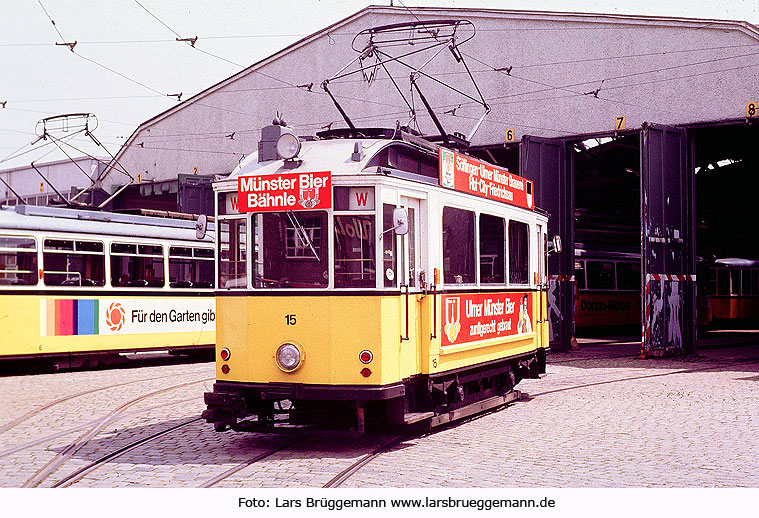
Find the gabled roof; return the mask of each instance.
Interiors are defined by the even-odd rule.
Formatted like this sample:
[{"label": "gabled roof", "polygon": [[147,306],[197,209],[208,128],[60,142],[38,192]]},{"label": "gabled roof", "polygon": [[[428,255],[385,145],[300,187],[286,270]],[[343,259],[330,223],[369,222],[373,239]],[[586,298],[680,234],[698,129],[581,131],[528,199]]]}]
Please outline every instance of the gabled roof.
[{"label": "gabled roof", "polygon": [[[117,153],[116,162],[142,131],[190,106],[206,97],[251,74],[260,74],[271,79],[282,81],[261,71],[262,68],[294,50],[309,44],[313,41],[371,13],[421,17],[428,15],[441,16],[496,17],[542,21],[562,21],[578,23],[619,24],[648,26],[656,25],[667,26],[682,26],[694,29],[723,27],[732,30],[741,30],[759,41],[759,27],[744,21],[739,21],[675,17],[567,12],[552,12],[525,10],[512,10],[481,8],[425,7],[413,7],[369,6],[353,14],[312,34],[253,64],[241,71],[215,84],[167,110],[158,114],[139,125]],[[290,86],[298,88],[295,84]]]}]

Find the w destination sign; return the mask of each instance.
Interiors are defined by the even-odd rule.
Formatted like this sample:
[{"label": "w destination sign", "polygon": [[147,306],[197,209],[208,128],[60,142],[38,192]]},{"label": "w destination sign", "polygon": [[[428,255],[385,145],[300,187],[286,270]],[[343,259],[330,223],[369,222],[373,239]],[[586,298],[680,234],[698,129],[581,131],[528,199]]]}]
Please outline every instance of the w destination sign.
[{"label": "w destination sign", "polygon": [[506,170],[444,148],[439,148],[439,183],[444,187],[529,209],[534,209],[532,182],[510,172]]},{"label": "w destination sign", "polygon": [[238,178],[238,212],[268,212],[290,210],[331,209],[332,199],[331,172],[319,172],[291,173],[273,175],[242,176]]}]

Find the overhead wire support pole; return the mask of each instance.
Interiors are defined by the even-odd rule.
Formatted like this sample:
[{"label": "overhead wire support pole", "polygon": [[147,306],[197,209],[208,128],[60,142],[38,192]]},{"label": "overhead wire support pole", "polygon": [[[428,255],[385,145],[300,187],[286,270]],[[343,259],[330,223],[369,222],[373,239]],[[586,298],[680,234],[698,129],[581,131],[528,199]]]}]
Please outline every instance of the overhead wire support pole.
[{"label": "overhead wire support pole", "polygon": [[30,165],[39,175],[53,190],[64,202],[67,206],[71,207],[73,206],[55,187],[41,172],[35,164],[33,160]]},{"label": "overhead wire support pole", "polygon": [[441,137],[446,145],[449,141],[449,137],[437,116],[435,115],[434,111],[421,91],[419,87],[416,82],[416,78],[413,72],[410,79],[413,87],[416,88],[421,100],[425,106],[436,127],[438,128]]},{"label": "overhead wire support pole", "polygon": [[84,193],[88,189],[94,185],[94,181],[82,168],[63,148],[59,143],[60,139],[48,134],[48,137],[50,137],[56,145],[66,156],[85,176],[90,182],[90,185],[83,189],[68,201],[73,201]]},{"label": "overhead wire support pole", "polygon": [[322,84],[322,88],[330,97],[338,110],[347,124],[351,129],[356,129],[356,128],[337,100],[331,92],[328,87],[328,80],[324,80]]},{"label": "overhead wire support pole", "polygon": [[21,204],[25,205],[27,204],[26,202],[0,175],[0,181],[15,195],[17,199]]},{"label": "overhead wire support pole", "polygon": [[[391,61],[395,61],[413,71],[417,71],[418,74],[432,80],[441,85],[479,104],[483,104],[483,101],[472,96],[458,89],[453,87],[442,81],[420,70],[419,71],[413,66],[398,59],[388,60]],[[377,51],[381,54],[390,57],[385,52]]]}]

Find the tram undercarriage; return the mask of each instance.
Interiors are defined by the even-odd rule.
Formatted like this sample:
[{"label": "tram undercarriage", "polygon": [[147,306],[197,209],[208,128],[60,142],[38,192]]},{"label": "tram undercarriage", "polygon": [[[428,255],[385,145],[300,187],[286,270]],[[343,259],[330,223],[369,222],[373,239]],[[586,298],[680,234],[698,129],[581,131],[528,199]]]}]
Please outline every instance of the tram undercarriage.
[{"label": "tram undercarriage", "polygon": [[212,392],[204,394],[207,408],[201,415],[219,431],[231,430],[269,433],[290,433],[298,431],[316,431],[347,432],[358,435],[371,431],[405,428],[424,430],[500,406],[519,398],[519,392],[514,390],[515,385],[525,378],[536,378],[545,373],[546,351],[541,349],[528,355],[494,362],[431,376],[418,375],[393,385],[380,387],[351,387],[313,386],[292,384],[216,383]]}]

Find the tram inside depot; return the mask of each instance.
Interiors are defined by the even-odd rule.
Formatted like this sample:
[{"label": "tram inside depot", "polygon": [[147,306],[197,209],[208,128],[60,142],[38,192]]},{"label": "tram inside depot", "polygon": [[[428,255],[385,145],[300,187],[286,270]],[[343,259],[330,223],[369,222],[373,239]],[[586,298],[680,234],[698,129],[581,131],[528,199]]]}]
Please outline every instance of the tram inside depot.
[{"label": "tram inside depot", "polygon": [[[697,283],[698,347],[706,347],[724,342],[753,343],[759,339],[759,229],[756,224],[755,194],[759,189],[759,158],[750,148],[759,137],[759,125],[736,123],[688,129],[694,150]],[[640,342],[642,281],[640,263],[641,232],[640,137],[638,132],[573,141],[568,145],[575,176],[575,336],[593,343]],[[488,151],[499,164],[519,170],[519,149],[514,147]]]},{"label": "tram inside depot", "polygon": [[[758,158],[749,149],[759,136],[759,128],[754,125],[736,124],[689,129],[694,148],[696,248],[698,348],[727,342],[754,343],[759,332],[759,234],[756,224],[754,195],[759,187],[759,179],[755,173],[759,167]],[[635,134],[573,142],[575,181],[575,223],[576,333],[578,337],[609,337],[628,336],[631,341],[639,334],[641,285],[640,264],[640,136]],[[604,304],[592,299],[593,293],[610,297]]]}]

